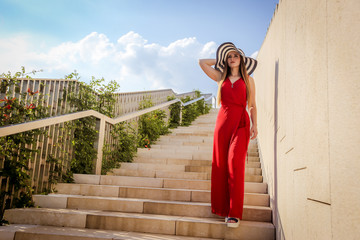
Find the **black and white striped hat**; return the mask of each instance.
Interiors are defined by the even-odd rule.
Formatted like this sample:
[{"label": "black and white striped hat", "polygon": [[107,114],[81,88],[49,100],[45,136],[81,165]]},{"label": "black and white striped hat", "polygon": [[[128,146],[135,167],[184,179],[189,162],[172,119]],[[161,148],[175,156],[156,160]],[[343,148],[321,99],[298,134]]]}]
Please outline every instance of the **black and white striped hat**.
[{"label": "black and white striped hat", "polygon": [[219,72],[223,72],[225,66],[225,62],[227,58],[228,53],[232,51],[236,51],[239,52],[243,59],[245,64],[248,75],[251,75],[255,69],[257,65],[257,60],[254,59],[249,57],[246,57],[244,52],[240,49],[236,47],[233,43],[229,42],[225,42],[218,47],[216,54],[216,60],[215,69],[221,71]]}]

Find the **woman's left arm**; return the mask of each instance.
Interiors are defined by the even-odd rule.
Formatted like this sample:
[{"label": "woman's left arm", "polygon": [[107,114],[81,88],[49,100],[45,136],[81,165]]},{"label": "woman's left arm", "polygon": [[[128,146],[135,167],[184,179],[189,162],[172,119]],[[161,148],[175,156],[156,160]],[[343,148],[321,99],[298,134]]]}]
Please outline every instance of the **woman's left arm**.
[{"label": "woman's left arm", "polygon": [[250,130],[250,136],[251,140],[256,138],[257,134],[258,136],[257,123],[257,112],[255,96],[256,91],[255,88],[255,84],[254,79],[250,76],[249,75],[250,89],[250,102],[251,106],[247,106],[249,107],[251,122],[252,120],[252,126]]}]

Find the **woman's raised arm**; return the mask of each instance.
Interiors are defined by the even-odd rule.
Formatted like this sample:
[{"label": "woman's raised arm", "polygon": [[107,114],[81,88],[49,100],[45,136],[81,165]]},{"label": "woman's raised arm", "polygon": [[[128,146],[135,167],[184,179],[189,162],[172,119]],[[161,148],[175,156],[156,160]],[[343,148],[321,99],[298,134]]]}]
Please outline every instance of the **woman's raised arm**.
[{"label": "woman's raised arm", "polygon": [[206,74],[208,76],[212,79],[217,82],[220,81],[221,77],[221,72],[217,70],[212,67],[211,66],[215,65],[216,61],[215,59],[200,59],[199,62],[199,64],[202,69]]}]

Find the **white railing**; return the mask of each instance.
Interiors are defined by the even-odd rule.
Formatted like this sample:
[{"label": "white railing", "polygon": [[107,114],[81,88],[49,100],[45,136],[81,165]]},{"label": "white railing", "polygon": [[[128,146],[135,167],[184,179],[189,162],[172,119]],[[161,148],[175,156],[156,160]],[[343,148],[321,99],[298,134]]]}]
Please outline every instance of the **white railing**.
[{"label": "white railing", "polygon": [[[105,129],[106,122],[112,125],[135,118],[147,113],[160,109],[164,108],[175,103],[180,102],[182,107],[181,108],[196,102],[203,99],[207,102],[213,97],[211,96],[207,99],[203,96],[188,102],[183,103],[179,98],[163,103],[145,109],[130,113],[114,118],[110,118],[96,111],[90,110],[66,114],[64,115],[51,117],[39,120],[6,126],[0,128],[0,137],[2,137],[27,131],[46,127],[57,124],[59,124],[87,117],[95,117],[97,120],[96,129],[98,133],[97,139],[94,145],[97,150],[97,158],[95,161],[95,174],[99,175],[101,174],[103,147],[104,143]],[[180,117],[182,113],[182,109],[180,113]]]}]

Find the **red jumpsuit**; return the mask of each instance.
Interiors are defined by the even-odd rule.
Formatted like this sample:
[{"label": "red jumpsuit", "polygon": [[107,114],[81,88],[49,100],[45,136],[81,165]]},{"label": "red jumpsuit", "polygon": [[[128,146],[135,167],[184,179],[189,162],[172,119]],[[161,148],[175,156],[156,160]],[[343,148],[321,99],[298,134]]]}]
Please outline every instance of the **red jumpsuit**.
[{"label": "red jumpsuit", "polygon": [[221,91],[221,107],[218,113],[214,134],[212,167],[211,186],[211,203],[212,213],[226,217],[234,217],[242,219],[244,197],[245,173],[245,163],[250,135],[250,123],[249,116],[246,110],[246,85],[242,78],[236,81],[232,84],[228,78],[223,83]]}]

